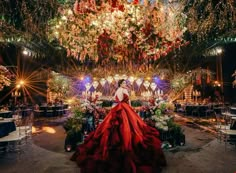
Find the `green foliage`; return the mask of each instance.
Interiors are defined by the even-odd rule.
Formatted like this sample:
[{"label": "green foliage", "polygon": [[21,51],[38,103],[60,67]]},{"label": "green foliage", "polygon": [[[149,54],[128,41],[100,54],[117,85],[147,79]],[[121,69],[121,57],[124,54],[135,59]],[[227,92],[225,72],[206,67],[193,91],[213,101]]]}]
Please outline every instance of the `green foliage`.
[{"label": "green foliage", "polygon": [[84,115],[83,110],[82,112],[81,108],[78,107],[73,110],[73,112],[74,116],[67,119],[67,120],[64,125],[64,129],[66,130],[67,134],[71,135],[76,133],[80,133],[82,129],[82,127]]},{"label": "green foliage", "polygon": [[137,107],[142,106],[142,102],[138,100],[134,100],[136,101],[131,101],[132,108],[133,107]]},{"label": "green foliage", "polygon": [[74,117],[78,119],[82,119],[84,115],[83,111],[79,108],[75,108],[73,111],[74,115]]},{"label": "green foliage", "polygon": [[61,94],[63,96],[67,96],[71,90],[72,88],[71,89],[72,84],[72,80],[71,80],[67,77],[55,72],[52,72],[47,84],[50,91],[53,92],[58,93],[56,94]]},{"label": "green foliage", "polygon": [[111,107],[113,102],[108,100],[104,100],[102,103],[102,107]]},{"label": "green foliage", "polygon": [[162,109],[156,109],[155,111],[155,115],[160,116],[161,116],[162,111],[160,110]]},{"label": "green foliage", "polygon": [[171,81],[171,88],[176,92],[178,92],[184,89],[191,81],[191,77],[190,75],[182,74],[179,74],[175,75],[173,79]]},{"label": "green foliage", "polygon": [[80,132],[82,128],[82,119],[74,117],[69,117],[71,118],[68,118],[64,125],[65,126],[63,126],[67,133],[68,134],[80,133]]},{"label": "green foliage", "polygon": [[166,110],[166,103],[161,103],[159,107],[162,113],[163,112]]},{"label": "green foliage", "polygon": [[167,124],[170,132],[171,131],[174,135],[182,135],[183,133],[183,131],[181,127],[179,126],[181,125],[176,124],[173,120],[169,120],[168,122],[167,120]]}]

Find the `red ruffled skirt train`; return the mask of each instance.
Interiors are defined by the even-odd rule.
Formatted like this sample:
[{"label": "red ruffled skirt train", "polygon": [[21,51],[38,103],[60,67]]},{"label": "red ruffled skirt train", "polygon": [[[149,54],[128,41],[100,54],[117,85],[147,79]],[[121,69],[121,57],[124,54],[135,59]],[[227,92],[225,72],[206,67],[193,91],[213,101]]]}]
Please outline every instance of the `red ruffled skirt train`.
[{"label": "red ruffled skirt train", "polygon": [[161,143],[159,139],[159,134],[157,130],[147,125],[134,111],[128,104],[123,102],[112,108],[103,121],[93,133],[92,131],[85,140],[83,144],[79,145],[71,160],[76,161],[78,165],[81,169],[81,173],[154,173],[160,172],[160,168],[166,166],[166,161],[161,148]]}]

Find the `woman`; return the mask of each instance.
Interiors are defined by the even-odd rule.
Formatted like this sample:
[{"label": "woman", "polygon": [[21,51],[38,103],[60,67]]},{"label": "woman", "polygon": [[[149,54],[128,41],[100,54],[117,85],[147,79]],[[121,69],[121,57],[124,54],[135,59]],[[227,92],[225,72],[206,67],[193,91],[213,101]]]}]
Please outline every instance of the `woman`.
[{"label": "woman", "polygon": [[161,168],[166,165],[165,157],[161,149],[161,143],[158,138],[159,134],[157,130],[145,124],[139,116],[131,107],[129,104],[129,94],[126,85],[126,81],[122,79],[118,83],[119,87],[115,94],[115,102],[118,104],[112,108],[103,121],[94,132],[91,132],[84,142],[84,143],[78,146],[77,150],[72,157],[71,160],[76,161],[81,169],[81,173],[122,173],[120,172],[129,173],[155,173],[160,172]]}]

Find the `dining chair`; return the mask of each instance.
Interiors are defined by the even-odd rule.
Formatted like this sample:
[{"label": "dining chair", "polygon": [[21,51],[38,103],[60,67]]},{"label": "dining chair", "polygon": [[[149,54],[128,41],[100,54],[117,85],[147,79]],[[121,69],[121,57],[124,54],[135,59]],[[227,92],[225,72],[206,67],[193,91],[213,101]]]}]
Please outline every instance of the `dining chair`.
[{"label": "dining chair", "polygon": [[2,146],[2,151],[7,152],[12,152],[14,151],[19,152],[21,148],[21,144],[22,140],[26,138],[26,135],[20,132],[19,128],[16,128],[16,130],[8,134],[8,135],[1,138],[0,139],[0,143]]},{"label": "dining chair", "polygon": [[16,131],[14,133],[15,140],[13,140],[9,141],[8,147],[8,151],[15,152],[22,152],[22,147],[28,144],[31,144],[32,134],[32,128],[34,117],[33,111],[32,113],[25,117],[19,117],[16,121]]},{"label": "dining chair", "polygon": [[229,130],[230,128],[230,123],[229,125],[228,121],[225,120],[225,117],[220,114],[216,114],[215,112],[215,116],[216,122],[215,120],[216,124],[215,122],[215,128],[217,136],[217,138],[220,142],[222,138],[222,136],[221,130]]},{"label": "dining chair", "polygon": [[220,130],[221,136],[221,142],[222,140],[225,144],[225,151],[227,148],[228,144],[231,144],[235,146],[236,149],[236,130],[228,129],[224,129],[226,130]]},{"label": "dining chair", "polygon": [[205,111],[205,116],[206,118],[210,117],[210,116],[215,114],[215,112],[212,108],[211,106],[208,106],[206,110]]}]

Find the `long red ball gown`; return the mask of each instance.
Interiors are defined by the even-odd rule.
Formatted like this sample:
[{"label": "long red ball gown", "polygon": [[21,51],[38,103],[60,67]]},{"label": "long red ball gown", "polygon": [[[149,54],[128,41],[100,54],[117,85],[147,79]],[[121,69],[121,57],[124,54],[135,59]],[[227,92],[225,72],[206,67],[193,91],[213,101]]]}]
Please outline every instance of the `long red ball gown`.
[{"label": "long red ball gown", "polygon": [[81,173],[156,173],[160,172],[160,168],[166,166],[166,161],[161,148],[161,143],[158,137],[160,133],[154,128],[148,126],[132,108],[128,103],[128,95],[122,92],[123,96],[122,101],[115,95],[117,106],[113,107],[95,131],[91,132],[85,140],[83,144],[79,145],[71,160],[76,161],[78,165],[81,169]]}]

